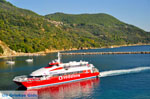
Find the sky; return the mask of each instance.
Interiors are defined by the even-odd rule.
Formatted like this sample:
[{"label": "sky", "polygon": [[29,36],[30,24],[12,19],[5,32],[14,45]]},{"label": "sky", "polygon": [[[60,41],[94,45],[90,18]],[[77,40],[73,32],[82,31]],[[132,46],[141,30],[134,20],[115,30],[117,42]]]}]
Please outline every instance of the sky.
[{"label": "sky", "polygon": [[74,14],[91,13],[89,14],[96,13],[106,13],[115,17],[121,21],[126,23],[134,25],[146,31],[150,32],[150,0],[6,0],[8,1],[14,5],[20,8],[28,9],[33,11],[41,15],[52,14],[52,13],[61,12],[70,14]]}]

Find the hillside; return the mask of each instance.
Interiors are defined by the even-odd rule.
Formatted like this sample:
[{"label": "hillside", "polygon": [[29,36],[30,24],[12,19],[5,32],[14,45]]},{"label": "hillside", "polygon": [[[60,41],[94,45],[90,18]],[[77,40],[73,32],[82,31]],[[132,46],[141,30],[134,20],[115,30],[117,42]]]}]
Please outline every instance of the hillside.
[{"label": "hillside", "polygon": [[52,50],[64,50],[76,48],[78,49],[83,48],[99,47],[115,45],[129,44],[144,43],[150,43],[150,33],[142,30],[132,25],[127,24],[120,21],[112,16],[111,16],[107,14],[84,14],[76,15],[60,13],[50,14],[45,16],[41,16],[29,10],[19,8],[4,0],[0,0],[0,40],[6,43],[11,49],[16,51],[17,52],[37,52],[47,50],[45,49]]},{"label": "hillside", "polygon": [[102,13],[96,14],[76,14],[78,15],[72,14],[56,13],[52,14],[49,14],[44,17],[51,19],[49,20],[61,21],[68,24],[97,24],[105,26],[109,25],[122,24],[121,22],[112,16],[111,16],[107,14]]},{"label": "hillside", "polygon": [[[48,49],[52,50],[65,48],[70,47],[71,44],[73,44],[71,41],[71,34],[65,31],[59,27],[56,27],[54,23],[53,25],[52,22],[37,14],[31,11],[18,8],[14,6],[7,2],[1,2],[0,0],[0,40],[4,41],[5,43],[9,45],[10,48],[18,52],[37,52],[42,51],[46,49]],[[3,1],[5,0],[1,0]]]},{"label": "hillside", "polygon": [[[70,14],[58,13],[54,13],[56,14],[51,14],[44,16],[50,20],[61,21],[69,25],[72,29],[80,31],[84,31],[89,33],[95,36],[96,36],[97,40],[103,44],[100,45],[104,46],[106,45],[123,44],[132,44],[141,42],[142,43],[149,43],[150,41],[150,33],[143,30],[139,28],[129,24],[124,23],[115,18],[114,17],[107,14],[102,13],[96,14],[80,14],[76,15]],[[103,42],[105,43],[102,43]]]},{"label": "hillside", "polygon": [[[5,43],[0,40],[0,52],[1,54],[9,56],[17,54],[16,53],[16,52],[10,49]],[[6,50],[3,50],[4,49]]]}]

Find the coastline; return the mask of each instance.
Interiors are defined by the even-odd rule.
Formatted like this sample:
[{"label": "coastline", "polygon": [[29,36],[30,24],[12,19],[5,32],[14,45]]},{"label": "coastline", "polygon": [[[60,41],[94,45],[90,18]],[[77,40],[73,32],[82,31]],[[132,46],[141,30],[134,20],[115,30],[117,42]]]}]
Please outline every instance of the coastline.
[{"label": "coastline", "polygon": [[11,55],[1,55],[0,58],[14,57],[25,56],[44,56],[49,53],[53,53],[61,51],[67,51],[80,50],[96,49],[107,48],[114,48],[121,47],[134,46],[146,45],[150,45],[150,43],[146,44],[147,43],[139,43],[137,44],[129,44],[119,45],[105,46],[97,48],[93,47],[87,48],[83,48],[77,49],[79,48],[74,48],[66,50],[51,50],[45,49],[47,50],[33,53],[25,53],[19,52],[21,53],[17,52]]},{"label": "coastline", "polygon": [[121,47],[134,46],[139,46],[146,45],[150,45],[150,43],[140,43],[136,44],[130,44],[118,45],[113,45],[107,48],[112,48],[113,47],[114,48]]}]

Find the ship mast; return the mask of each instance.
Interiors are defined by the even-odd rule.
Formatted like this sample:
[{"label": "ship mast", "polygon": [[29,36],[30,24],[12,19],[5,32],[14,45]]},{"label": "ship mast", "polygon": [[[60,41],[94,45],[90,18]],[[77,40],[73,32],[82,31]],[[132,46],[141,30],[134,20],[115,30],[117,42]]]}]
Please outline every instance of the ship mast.
[{"label": "ship mast", "polygon": [[58,59],[57,61],[58,61],[59,64],[61,61],[61,56],[59,51],[57,55]]}]

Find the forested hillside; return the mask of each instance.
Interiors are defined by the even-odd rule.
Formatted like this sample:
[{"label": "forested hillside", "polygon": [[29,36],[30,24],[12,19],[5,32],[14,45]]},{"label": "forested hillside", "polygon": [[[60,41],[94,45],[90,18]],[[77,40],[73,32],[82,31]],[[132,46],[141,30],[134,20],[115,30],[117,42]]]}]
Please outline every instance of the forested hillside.
[{"label": "forested hillside", "polygon": [[70,14],[58,13],[54,13],[56,14],[51,14],[44,16],[50,20],[61,21],[67,24],[73,29],[75,30],[87,32],[95,36],[98,38],[98,42],[101,43],[102,46],[106,45],[119,44],[133,44],[141,42],[142,43],[149,43],[150,41],[150,33],[146,32],[143,30],[139,28],[132,25],[127,24],[120,21],[112,16],[111,16],[107,14],[102,13],[98,14],[82,14],[76,15]]},{"label": "forested hillside", "polygon": [[45,49],[54,50],[58,49],[59,50],[65,50],[75,48],[84,48],[108,46],[112,45],[131,44],[140,43],[138,42],[145,43],[150,43],[150,33],[144,31],[132,25],[130,25],[126,24],[107,14],[85,14],[75,15],[59,13],[52,14],[44,16],[41,16],[29,10],[22,9],[16,7],[10,3],[5,1],[6,0],[0,0],[0,40],[1,40],[7,44],[10,48],[18,52],[35,52],[44,51]]},{"label": "forested hillside", "polygon": [[[61,27],[57,27],[42,16],[39,15],[31,11],[18,8],[14,6],[7,2],[0,2],[0,40],[4,41],[7,45],[8,44],[10,48],[16,51],[20,52],[35,52],[42,51],[46,49],[68,49],[72,47],[72,46],[77,47],[78,43],[77,45],[76,42],[72,41],[72,38],[75,38],[71,35],[76,33],[69,34],[71,33],[64,31]],[[3,1],[5,0],[1,0]]]}]

